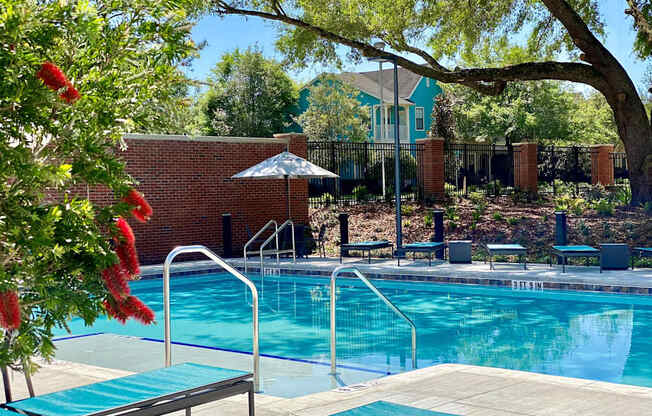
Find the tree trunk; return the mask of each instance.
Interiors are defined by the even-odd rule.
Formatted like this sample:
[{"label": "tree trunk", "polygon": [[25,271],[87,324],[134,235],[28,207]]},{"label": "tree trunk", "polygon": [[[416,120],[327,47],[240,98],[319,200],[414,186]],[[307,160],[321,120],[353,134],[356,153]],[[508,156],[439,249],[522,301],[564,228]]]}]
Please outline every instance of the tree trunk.
[{"label": "tree trunk", "polygon": [[616,108],[612,107],[618,130],[621,139],[624,144],[627,157],[632,195],[631,205],[635,206],[652,200],[652,130],[648,118],[643,111],[643,117],[629,105],[623,103]]}]

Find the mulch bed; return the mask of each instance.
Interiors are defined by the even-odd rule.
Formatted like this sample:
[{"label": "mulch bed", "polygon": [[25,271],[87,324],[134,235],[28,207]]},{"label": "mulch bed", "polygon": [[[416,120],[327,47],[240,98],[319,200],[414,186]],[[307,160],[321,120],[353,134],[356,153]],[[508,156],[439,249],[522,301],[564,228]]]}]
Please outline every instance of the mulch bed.
[{"label": "mulch bed", "polygon": [[[433,228],[425,226],[424,219],[432,209],[454,206],[457,220],[444,219],[445,240],[473,240],[475,259],[482,260],[484,255],[477,247],[482,243],[519,243],[528,248],[530,261],[545,261],[547,250],[554,242],[555,216],[553,202],[533,203],[516,202],[510,197],[486,198],[487,207],[475,223],[473,216],[475,205],[471,200],[461,198],[455,204],[443,205],[425,205],[417,203],[403,203],[403,242],[429,241],[433,234]],[[586,210],[580,217],[568,212],[568,234],[569,244],[586,244],[596,247],[602,242],[620,242],[635,246],[652,247],[652,217],[640,208],[617,207],[613,216],[602,216],[593,210]],[[310,210],[311,227],[317,231],[322,223],[327,225],[326,244],[327,254],[334,256],[339,255],[340,239],[338,213],[349,213],[349,241],[395,240],[395,206],[383,201],[345,206],[333,206]]]}]

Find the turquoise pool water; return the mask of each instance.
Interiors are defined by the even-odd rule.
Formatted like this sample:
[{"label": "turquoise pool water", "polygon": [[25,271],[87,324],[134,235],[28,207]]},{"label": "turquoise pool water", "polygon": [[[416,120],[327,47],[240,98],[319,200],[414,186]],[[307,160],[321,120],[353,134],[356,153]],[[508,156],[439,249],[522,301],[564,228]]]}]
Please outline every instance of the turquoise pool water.
[{"label": "turquoise pool water", "polygon": [[[414,321],[417,327],[418,368],[444,363],[460,363],[520,370],[652,387],[652,297],[553,291],[515,291],[511,289],[426,283],[375,281],[380,290]],[[329,298],[328,279],[290,276],[266,276],[263,280],[253,277],[260,294],[260,354],[293,359],[329,363]],[[174,342],[245,352],[251,352],[251,299],[244,285],[230,276],[218,274],[174,277],[171,282],[172,336]],[[409,326],[397,317],[361,282],[351,279],[338,279],[338,364],[363,369],[380,374],[395,373],[412,369]],[[145,326],[132,322],[125,325],[103,319],[88,327],[76,320],[70,326],[74,336],[102,332],[163,340],[162,279],[132,282],[132,290],[156,312],[160,325]]]}]

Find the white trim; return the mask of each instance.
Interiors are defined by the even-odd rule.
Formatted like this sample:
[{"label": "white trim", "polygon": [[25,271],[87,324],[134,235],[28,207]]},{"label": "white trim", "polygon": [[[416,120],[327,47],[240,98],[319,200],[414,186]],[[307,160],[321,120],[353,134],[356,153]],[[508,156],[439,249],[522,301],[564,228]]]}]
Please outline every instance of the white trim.
[{"label": "white trim", "polygon": [[[425,131],[425,108],[423,107],[417,107],[419,106],[415,107],[415,131]],[[423,113],[423,118],[422,116],[423,123],[422,121],[423,128],[419,129],[418,127],[417,118],[417,110],[420,109],[421,109]]]},{"label": "white trim", "polygon": [[288,138],[281,137],[277,138],[263,138],[241,137],[202,136],[173,135],[155,134],[124,134],[123,139],[136,140],[182,141],[193,142],[211,142],[234,143],[272,143],[276,144],[289,142]]},{"label": "white trim", "polygon": [[422,76],[420,76],[419,81],[415,83],[415,84],[411,92],[408,96],[408,98],[411,98],[414,93],[418,87],[421,81],[424,77]]}]

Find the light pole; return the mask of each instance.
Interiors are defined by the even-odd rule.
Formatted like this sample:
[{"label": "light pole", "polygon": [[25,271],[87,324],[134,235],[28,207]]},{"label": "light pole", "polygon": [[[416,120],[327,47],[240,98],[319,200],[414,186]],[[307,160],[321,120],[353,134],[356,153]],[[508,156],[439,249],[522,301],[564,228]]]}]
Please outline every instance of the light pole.
[{"label": "light pole", "polygon": [[402,247],[402,229],[401,206],[401,191],[400,160],[400,147],[399,126],[398,95],[398,68],[396,58],[390,55],[374,58],[370,58],[369,61],[390,62],[394,63],[394,116],[395,120],[394,129],[394,139],[395,147],[394,151],[395,157],[395,195],[396,217],[396,241],[397,249]]},{"label": "light pole", "polygon": [[[380,121],[380,141],[383,142],[385,141],[385,123],[384,100],[383,68],[382,67],[384,60],[378,60],[379,68],[379,91],[380,105],[379,109]],[[385,155],[384,150],[381,152],[382,186],[382,195],[384,201],[386,194],[386,183],[385,160]],[[385,43],[381,41],[374,43],[374,47],[384,51]]]}]

